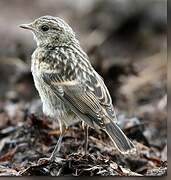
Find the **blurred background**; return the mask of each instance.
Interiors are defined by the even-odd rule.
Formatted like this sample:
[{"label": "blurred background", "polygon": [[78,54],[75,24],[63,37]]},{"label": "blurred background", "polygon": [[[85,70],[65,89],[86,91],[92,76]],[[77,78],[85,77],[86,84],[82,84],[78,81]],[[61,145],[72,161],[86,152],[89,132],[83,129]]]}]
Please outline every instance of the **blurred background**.
[{"label": "blurred background", "polygon": [[[146,146],[154,151],[155,157],[160,161],[165,162],[167,159],[167,111],[166,77],[167,69],[167,0],[117,0],[76,0],[78,1],[70,0],[31,0],[27,1],[19,0],[0,0],[0,7],[0,88],[0,164],[5,162],[3,158],[10,148],[14,146],[10,144],[13,133],[17,133],[16,127],[22,126],[32,114],[36,115],[38,118],[42,117],[41,104],[38,94],[34,86],[32,76],[30,70],[30,58],[36,46],[31,33],[19,28],[19,24],[32,22],[36,18],[43,15],[50,15],[60,17],[70,24],[80,41],[82,47],[90,58],[90,60],[97,72],[103,77],[112,97],[114,106],[116,110],[118,121],[120,125],[130,138]],[[143,169],[134,168],[135,172],[150,175],[149,168]],[[18,160],[12,154],[14,163]],[[8,161],[8,166],[12,167]],[[9,143],[6,141],[8,136]],[[153,166],[161,166],[157,164]]]}]

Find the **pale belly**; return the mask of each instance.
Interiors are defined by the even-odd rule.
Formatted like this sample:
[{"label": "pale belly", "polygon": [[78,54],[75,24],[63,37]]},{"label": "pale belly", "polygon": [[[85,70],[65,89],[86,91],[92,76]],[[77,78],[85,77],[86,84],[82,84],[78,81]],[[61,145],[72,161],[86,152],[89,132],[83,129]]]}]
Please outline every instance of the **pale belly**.
[{"label": "pale belly", "polygon": [[57,97],[51,89],[47,86],[43,80],[32,72],[35,85],[35,86],[39,93],[39,95],[43,104],[43,113],[48,116],[59,121],[63,123],[67,126],[69,126],[79,121],[81,121],[80,120],[76,114],[66,105]]}]

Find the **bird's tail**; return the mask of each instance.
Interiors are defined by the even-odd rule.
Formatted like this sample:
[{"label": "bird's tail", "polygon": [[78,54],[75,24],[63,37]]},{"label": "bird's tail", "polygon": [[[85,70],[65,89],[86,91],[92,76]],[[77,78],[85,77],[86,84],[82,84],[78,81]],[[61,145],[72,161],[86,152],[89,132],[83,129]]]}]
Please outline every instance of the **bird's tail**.
[{"label": "bird's tail", "polygon": [[134,146],[132,142],[128,139],[124,133],[116,123],[111,121],[111,122],[106,124],[105,129],[105,130],[109,136],[112,140],[115,145],[119,151],[123,153],[129,151],[127,150],[132,150],[130,149],[134,148]]}]

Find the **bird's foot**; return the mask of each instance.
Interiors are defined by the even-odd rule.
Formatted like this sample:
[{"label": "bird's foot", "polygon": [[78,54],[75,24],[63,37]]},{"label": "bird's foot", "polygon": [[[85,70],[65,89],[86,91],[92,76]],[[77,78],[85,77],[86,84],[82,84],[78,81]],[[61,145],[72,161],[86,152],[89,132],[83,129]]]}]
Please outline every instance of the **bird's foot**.
[{"label": "bird's foot", "polygon": [[63,159],[59,157],[52,157],[54,156],[47,158],[41,158],[38,160],[38,164],[41,165],[46,165],[53,162],[59,163],[63,161],[65,159]]}]

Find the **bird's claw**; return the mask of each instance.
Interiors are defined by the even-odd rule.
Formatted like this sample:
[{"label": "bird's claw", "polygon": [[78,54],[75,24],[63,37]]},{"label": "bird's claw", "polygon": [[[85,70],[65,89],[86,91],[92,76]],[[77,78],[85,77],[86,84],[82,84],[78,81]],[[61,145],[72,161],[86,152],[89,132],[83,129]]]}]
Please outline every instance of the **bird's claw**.
[{"label": "bird's claw", "polygon": [[63,159],[59,157],[51,157],[47,158],[40,158],[38,161],[38,165],[46,165],[50,163],[55,162],[59,163],[63,161],[65,159]]}]

